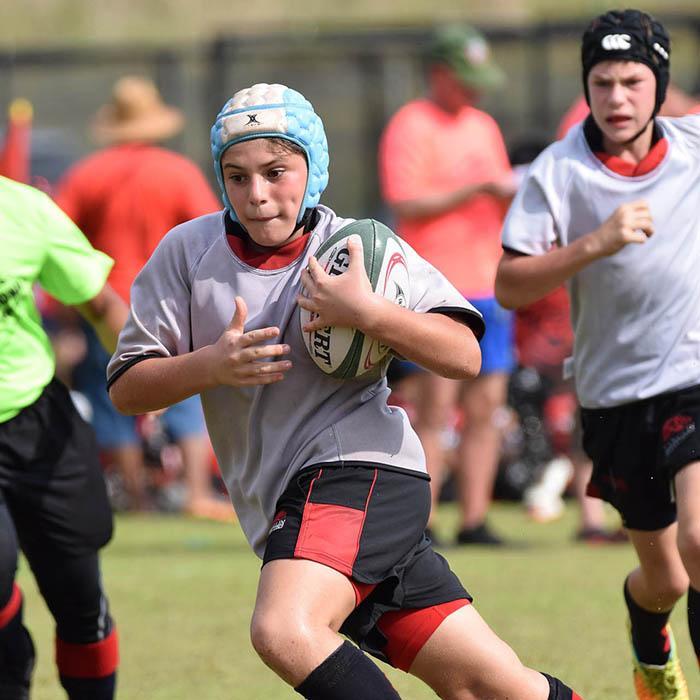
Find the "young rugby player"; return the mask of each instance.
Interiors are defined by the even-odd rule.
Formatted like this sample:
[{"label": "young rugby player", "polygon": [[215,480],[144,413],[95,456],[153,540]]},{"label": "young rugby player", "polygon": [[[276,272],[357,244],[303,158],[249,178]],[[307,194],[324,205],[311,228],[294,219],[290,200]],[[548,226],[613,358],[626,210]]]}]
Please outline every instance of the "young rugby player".
[{"label": "young rugby player", "polygon": [[95,329],[105,347],[113,350],[128,308],[106,282],[113,261],[93,248],[71,220],[43,193],[0,176],[0,364],[0,618],[0,699],[27,700],[34,661],[34,645],[23,623],[23,597],[15,581],[19,546],[25,555],[56,624],[56,659],[60,680],[70,700],[111,700],[114,696],[118,641],[101,583],[98,552],[111,538],[112,518],[93,430],[80,418],[64,385],[54,378],[55,359],[34,302],[33,286],[36,281],[60,302],[76,306]]},{"label": "young rugby player", "polygon": [[411,309],[401,308],[372,293],[357,244],[350,246],[351,264],[346,274],[330,278],[312,257],[323,241],[348,222],[317,202],[328,180],[328,153],[322,122],[304,96],[281,85],[260,84],[236,93],[220,112],[212,130],[212,151],[226,211],[196,219],[169,231],[132,287],[130,316],[108,370],[111,396],[119,409],[132,414],[157,409],[201,392],[209,432],[244,532],[263,563],[251,631],[253,645],[266,664],[307,699],[374,700],[399,697],[386,678],[361,650],[339,637],[341,631],[368,652],[421,678],[444,698],[489,697],[545,700],[578,698],[559,681],[524,667],[511,649],[486,626],[445,560],[433,551],[424,533],[430,507],[430,490],[421,446],[403,411],[387,406],[388,388],[380,369],[346,382],[320,373],[304,347],[298,305],[320,315],[306,330],[331,325],[359,328],[409,359],[445,376],[464,379],[477,375],[480,359],[478,341],[484,327],[480,316],[441,275],[406,246],[411,282]]},{"label": "young rugby player", "polygon": [[636,693],[643,700],[681,700],[689,698],[668,621],[673,604],[688,590],[688,619],[696,656],[700,653],[700,386],[700,115],[674,119],[656,117],[669,81],[670,40],[663,26],[642,11],[608,11],[591,22],[582,39],[583,82],[592,115],[545,151],[534,163],[506,219],[503,235],[504,253],[496,280],[500,302],[511,308],[536,300],[568,279],[575,336],[574,376],[582,413],[584,447],[595,467],[587,492],[612,503],[620,512],[640,562],[625,580],[624,595],[629,612]]}]

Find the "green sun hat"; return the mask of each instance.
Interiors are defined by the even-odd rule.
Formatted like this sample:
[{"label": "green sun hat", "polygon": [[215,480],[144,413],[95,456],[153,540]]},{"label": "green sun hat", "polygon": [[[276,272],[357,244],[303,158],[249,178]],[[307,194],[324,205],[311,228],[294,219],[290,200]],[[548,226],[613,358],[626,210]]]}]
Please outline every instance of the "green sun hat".
[{"label": "green sun hat", "polygon": [[503,71],[492,59],[489,45],[485,37],[472,27],[462,25],[442,28],[435,32],[429,45],[427,55],[429,62],[445,64],[451,68],[463,83],[469,87],[481,90],[489,90],[497,88],[505,83],[505,75]]}]

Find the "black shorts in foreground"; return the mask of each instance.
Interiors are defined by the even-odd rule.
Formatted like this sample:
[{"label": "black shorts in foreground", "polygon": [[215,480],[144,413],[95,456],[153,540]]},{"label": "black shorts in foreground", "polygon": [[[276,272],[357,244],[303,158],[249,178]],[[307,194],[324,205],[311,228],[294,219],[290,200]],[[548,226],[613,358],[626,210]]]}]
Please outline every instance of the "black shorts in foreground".
[{"label": "black shorts in foreground", "polygon": [[676,521],[676,511],[673,480],[678,471],[690,463],[700,459],[700,387],[695,386],[616,407],[601,409],[581,409],[584,450],[593,462],[593,472],[587,494],[608,501],[620,512],[625,526],[632,529],[650,531],[666,527]]},{"label": "black shorts in foreground", "polygon": [[92,429],[79,415],[66,388],[58,380],[53,380],[34,403],[9,420],[0,424],[0,501],[5,500],[18,534],[21,547],[35,555],[47,552],[78,556],[95,552],[110,540],[112,532],[112,514]]},{"label": "black shorts in foreground", "polygon": [[376,625],[381,615],[389,611],[424,608],[455,600],[471,598],[445,560],[433,550],[424,533],[430,509],[430,482],[423,476],[365,464],[355,465],[324,464],[302,470],[289,485],[279,500],[263,558],[264,564],[276,559],[302,558],[320,562],[346,575],[358,583],[377,585],[345,621],[340,630],[366,651],[387,662],[382,651],[387,641]]}]

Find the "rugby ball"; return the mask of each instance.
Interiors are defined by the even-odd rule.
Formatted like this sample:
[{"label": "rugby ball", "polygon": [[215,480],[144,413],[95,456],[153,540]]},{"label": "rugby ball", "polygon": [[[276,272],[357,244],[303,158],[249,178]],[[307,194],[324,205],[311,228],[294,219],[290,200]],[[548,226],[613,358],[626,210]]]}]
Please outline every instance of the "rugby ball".
[{"label": "rugby ball", "polygon": [[[365,269],[373,291],[401,306],[408,308],[410,300],[409,272],[403,247],[399,238],[388,227],[373,219],[363,219],[352,222],[337,231],[320,246],[315,256],[323,269],[330,275],[342,274],[347,270],[349,263],[348,238],[354,235],[359,236],[362,242]],[[362,375],[381,364],[389,353],[391,349],[356,329],[343,327],[328,327],[312,332],[305,332],[302,327],[316,316],[310,312],[300,308],[300,320],[305,344],[314,363],[325,373],[338,379],[348,379]]]}]

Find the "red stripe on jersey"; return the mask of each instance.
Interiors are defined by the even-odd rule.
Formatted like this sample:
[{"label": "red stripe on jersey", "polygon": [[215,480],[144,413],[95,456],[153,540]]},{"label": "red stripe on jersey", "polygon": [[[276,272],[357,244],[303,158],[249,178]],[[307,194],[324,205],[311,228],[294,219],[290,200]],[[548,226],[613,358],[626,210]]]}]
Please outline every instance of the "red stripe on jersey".
[{"label": "red stripe on jersey", "polygon": [[266,270],[280,269],[289,265],[302,254],[308,241],[309,233],[304,233],[299,238],[279,247],[261,251],[253,247],[249,241],[232,234],[227,235],[228,244],[236,256],[251,267]]},{"label": "red stripe on jersey", "polygon": [[116,671],[119,661],[117,632],[114,627],[110,634],[103,640],[88,644],[77,644],[65,642],[56,636],[56,664],[61,676],[76,678],[100,678],[111,675]]},{"label": "red stripe on jersey", "polygon": [[653,145],[647,155],[637,164],[626,161],[617,156],[611,155],[604,152],[595,152],[596,157],[611,170],[618,174],[629,177],[645,175],[655,169],[661,162],[665,156],[668,150],[668,142],[664,137]]},{"label": "red stripe on jersey", "polygon": [[458,599],[426,608],[414,609],[407,609],[388,612],[381,616],[378,622],[378,627],[387,640],[384,652],[392,665],[404,671],[408,672],[418,653],[442,622],[452,613],[470,603],[468,599]]},{"label": "red stripe on jersey", "polygon": [[0,611],[0,629],[6,627],[19,611],[22,601],[22,595],[19,587],[15,584],[13,584],[12,592],[8,603]]}]

